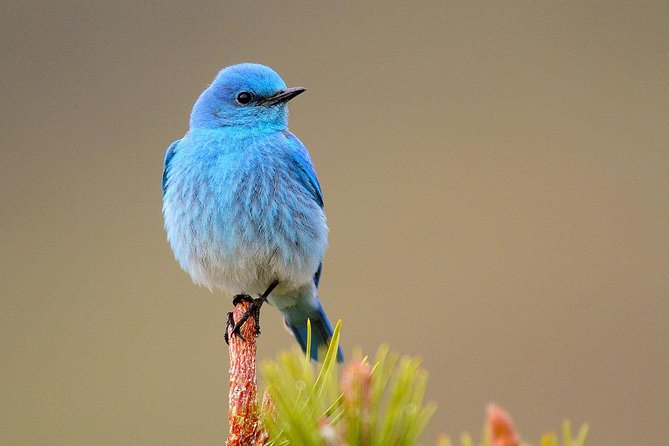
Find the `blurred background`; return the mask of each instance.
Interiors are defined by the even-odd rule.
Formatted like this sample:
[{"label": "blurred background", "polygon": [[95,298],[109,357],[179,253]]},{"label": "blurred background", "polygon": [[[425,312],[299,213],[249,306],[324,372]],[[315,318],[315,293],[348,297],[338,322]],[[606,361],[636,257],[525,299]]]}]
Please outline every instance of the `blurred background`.
[{"label": "blurred background", "polygon": [[[590,445],[665,445],[669,414],[669,199],[669,4],[665,2],[277,2],[28,1],[3,3],[0,17],[1,103],[0,110],[0,337],[0,443],[4,445],[222,445],[227,433],[228,349],[222,339],[230,298],[195,286],[174,260],[162,227],[160,179],[165,148],[184,134],[193,102],[222,67],[246,60],[274,67],[290,85],[310,88],[291,104],[291,128],[310,149],[323,187],[331,232],[320,296],[332,320],[342,318],[345,352],[357,346],[372,355],[382,342],[403,354],[422,357],[430,375],[429,398],[440,406],[421,443],[431,445],[439,432],[481,431],[486,403],[494,400],[510,411],[524,439],[536,442],[543,431],[558,429],[563,418],[591,422]],[[264,360],[295,344],[274,308],[265,310],[259,356]]]}]

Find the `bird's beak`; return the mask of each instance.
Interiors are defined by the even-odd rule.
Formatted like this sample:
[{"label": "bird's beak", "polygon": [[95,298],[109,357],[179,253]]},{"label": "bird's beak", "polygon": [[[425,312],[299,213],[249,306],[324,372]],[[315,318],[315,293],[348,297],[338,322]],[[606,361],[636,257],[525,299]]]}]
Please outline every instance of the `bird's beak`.
[{"label": "bird's beak", "polygon": [[293,87],[280,90],[276,93],[260,101],[261,105],[269,106],[278,104],[286,102],[290,100],[300,94],[307,90],[306,88],[300,87]]}]

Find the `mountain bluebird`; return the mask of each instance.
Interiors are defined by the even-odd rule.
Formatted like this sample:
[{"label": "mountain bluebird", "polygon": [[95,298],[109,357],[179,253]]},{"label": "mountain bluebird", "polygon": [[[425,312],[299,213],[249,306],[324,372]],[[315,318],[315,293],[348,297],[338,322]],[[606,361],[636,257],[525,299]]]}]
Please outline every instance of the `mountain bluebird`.
[{"label": "mountain bluebird", "polygon": [[[264,65],[245,63],[224,68],[195,103],[190,118],[190,128],[183,138],[172,143],[166,152],[162,181],[164,222],[169,242],[177,260],[194,282],[210,289],[220,289],[252,301],[251,308],[243,320],[253,316],[258,321],[260,307],[266,300],[279,310],[302,348],[306,351],[306,320],[310,319],[312,327],[311,359],[317,359],[319,349],[328,345],[332,335],[332,327],[320,303],[317,292],[328,233],[321,190],[312,161],[305,146],[287,128],[288,115],[287,102],[304,91],[301,87],[289,88],[275,71]],[[237,335],[243,321],[231,322]],[[338,360],[342,361],[342,352],[338,350]]]}]

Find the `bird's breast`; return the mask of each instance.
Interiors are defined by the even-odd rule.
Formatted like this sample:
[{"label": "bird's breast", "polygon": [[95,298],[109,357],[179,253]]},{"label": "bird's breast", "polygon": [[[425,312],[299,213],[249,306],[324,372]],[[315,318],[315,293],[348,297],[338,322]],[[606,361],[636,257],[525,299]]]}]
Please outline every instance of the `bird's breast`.
[{"label": "bird's breast", "polygon": [[269,141],[232,140],[200,143],[200,150],[191,150],[172,161],[169,187],[165,203],[165,214],[168,237],[183,268],[189,272],[195,281],[211,288],[221,288],[236,292],[261,293],[272,280],[278,280],[300,286],[311,281],[324,253],[327,243],[327,225],[323,211],[300,182],[289,154],[285,148]]}]

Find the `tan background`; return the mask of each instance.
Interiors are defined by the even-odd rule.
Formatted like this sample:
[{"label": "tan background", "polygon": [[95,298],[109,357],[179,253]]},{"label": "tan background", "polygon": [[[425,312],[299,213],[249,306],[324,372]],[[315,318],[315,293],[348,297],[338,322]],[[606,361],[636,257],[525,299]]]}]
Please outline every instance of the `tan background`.
[{"label": "tan background", "polygon": [[[1,110],[0,192],[1,294],[0,444],[7,445],[220,445],[226,434],[227,350],[222,337],[229,300],[192,285],[172,257],[162,228],[160,178],[165,147],[185,132],[192,103],[221,67],[243,61],[258,61],[274,67],[290,85],[306,85],[310,91],[293,102],[291,128],[309,146],[323,185],[332,236],[320,293],[331,318],[344,318],[343,342],[347,353],[356,345],[372,354],[383,341],[401,353],[422,356],[431,378],[428,396],[440,405],[422,444],[432,444],[438,432],[480,431],[485,404],[492,399],[510,410],[525,438],[534,442],[543,430],[558,428],[562,418],[591,422],[590,445],[665,445],[669,413],[669,309],[667,301],[669,254],[669,7],[667,2],[408,2],[403,6],[390,2],[166,2],[15,2],[3,5],[0,16]],[[273,308],[265,312],[260,356],[267,358],[294,344]]]}]

